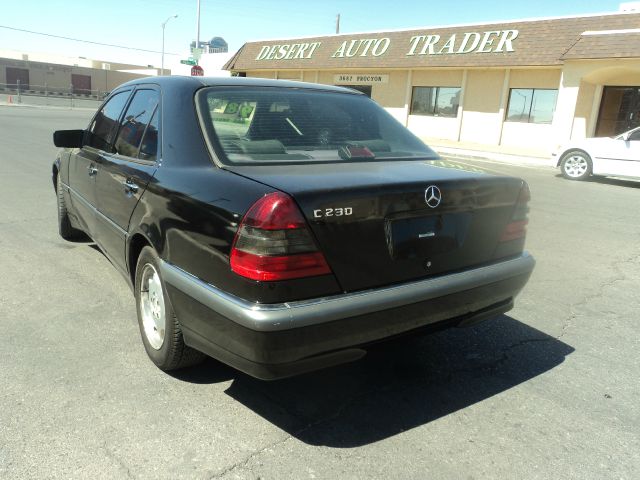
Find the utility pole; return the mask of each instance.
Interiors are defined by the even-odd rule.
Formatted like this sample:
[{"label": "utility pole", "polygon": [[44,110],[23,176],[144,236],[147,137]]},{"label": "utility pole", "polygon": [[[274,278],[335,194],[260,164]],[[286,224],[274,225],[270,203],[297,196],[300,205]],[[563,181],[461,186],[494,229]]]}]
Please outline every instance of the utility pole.
[{"label": "utility pole", "polygon": [[337,14],[336,19],[336,32],[334,33],[339,34],[340,32],[340,14]]},{"label": "utility pole", "polygon": [[200,41],[199,43],[200,35],[200,0],[197,0],[197,15],[196,36],[196,43],[195,48],[200,48]]}]

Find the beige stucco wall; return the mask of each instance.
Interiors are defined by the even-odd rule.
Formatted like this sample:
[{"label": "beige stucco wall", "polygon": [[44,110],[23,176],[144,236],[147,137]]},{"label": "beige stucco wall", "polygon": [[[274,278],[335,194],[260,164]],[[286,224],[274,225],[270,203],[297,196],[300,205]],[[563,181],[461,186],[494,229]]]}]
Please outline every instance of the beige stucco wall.
[{"label": "beige stucco wall", "polygon": [[534,88],[555,89],[559,88],[561,76],[561,69],[535,69],[511,69],[510,71],[509,88]]},{"label": "beige stucco wall", "polygon": [[441,139],[456,141],[458,140],[458,119],[449,117],[438,117],[423,115],[410,115],[408,121],[408,127],[413,133],[422,138]]},{"label": "beige stucco wall", "polygon": [[318,75],[318,71],[304,71],[303,74],[303,80],[304,82],[315,83],[317,82]]},{"label": "beige stucco wall", "polygon": [[[434,139],[443,139],[457,141],[459,132],[459,119],[450,117],[441,117],[425,115],[418,115],[408,114],[407,126],[412,132],[421,137],[426,137]],[[449,70],[441,69],[439,70],[414,70],[412,73],[412,82],[409,102],[412,102],[413,87],[423,86],[424,87],[462,87],[463,77],[463,70],[459,69],[455,70]]]},{"label": "beige stucco wall", "polygon": [[29,82],[30,90],[37,91],[58,91],[71,92],[72,74],[91,76],[91,90],[105,92],[111,91],[122,83],[144,76],[135,74],[110,70],[103,70],[81,67],[16,61],[0,59],[0,84],[6,84],[6,67],[25,69],[29,70]]},{"label": "beige stucco wall", "polygon": [[277,77],[278,79],[299,81],[303,79],[303,72],[300,70],[279,70],[277,73]]},{"label": "beige stucco wall", "polygon": [[461,141],[495,145],[499,143],[502,119],[500,109],[503,90],[504,78],[506,74],[506,70],[469,70],[464,97],[462,124],[460,136]]},{"label": "beige stucco wall", "polygon": [[462,87],[463,69],[451,70],[443,70],[413,70],[412,79],[413,86],[421,86]]},{"label": "beige stucco wall", "polygon": [[598,114],[598,109],[602,91],[597,85],[582,80],[579,88],[571,134],[571,138],[575,139],[579,139],[593,136]]},{"label": "beige stucco wall", "polygon": [[390,72],[384,72],[390,76],[387,84],[377,84],[372,86],[372,99],[384,106],[387,111],[403,124],[406,122],[407,112],[406,96],[408,71],[392,71]]},{"label": "beige stucco wall", "polygon": [[[466,69],[466,75],[464,69],[376,70],[314,70],[248,71],[248,77],[293,79],[332,85],[336,74],[347,73],[377,73],[389,75],[388,83],[372,84],[372,98],[420,137],[495,145],[513,146],[538,150],[550,150],[558,144],[568,140],[593,135],[595,128],[603,86],[640,86],[640,59],[617,59],[610,60],[569,61],[562,67],[550,67],[476,69]],[[553,122],[549,124],[539,124],[515,122],[504,122],[510,88],[539,88],[558,89],[558,97]],[[413,115],[409,113],[412,91],[414,86],[426,86],[463,87],[462,104],[456,118]]]},{"label": "beige stucco wall", "polygon": [[257,71],[247,71],[246,74],[247,77],[262,78],[268,79],[272,79],[276,78],[276,73],[275,71],[263,70],[259,70]]},{"label": "beige stucco wall", "polygon": [[[505,121],[502,126],[502,132],[500,144],[505,146],[529,148],[549,151],[553,149],[556,141],[553,137],[553,129],[552,124],[540,124],[520,122]],[[508,89],[517,88],[559,89],[561,77],[561,69],[533,69],[513,69],[509,71]],[[508,91],[506,93],[504,109],[508,108]],[[507,118],[503,111],[502,119]]]}]

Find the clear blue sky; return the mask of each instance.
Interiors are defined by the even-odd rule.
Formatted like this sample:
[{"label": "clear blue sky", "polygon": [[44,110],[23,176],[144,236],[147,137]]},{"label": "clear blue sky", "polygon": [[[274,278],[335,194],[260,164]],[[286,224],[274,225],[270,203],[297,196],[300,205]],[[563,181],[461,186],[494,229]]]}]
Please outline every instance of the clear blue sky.
[{"label": "clear blue sky", "polygon": [[[440,0],[436,2],[425,0],[407,2],[388,0],[321,0],[201,0],[201,41],[216,36],[224,37],[233,51],[249,40],[330,34],[334,32],[336,14],[341,13],[341,33],[519,19],[617,11],[621,2],[617,0],[545,0],[504,2],[500,1]],[[166,51],[186,58],[190,41],[195,40],[197,0],[110,0],[106,2],[83,0],[2,0],[0,7],[0,25],[94,41],[161,51],[161,23],[170,15],[179,14],[166,25]],[[160,65],[160,54],[139,52],[62,40],[0,28],[0,49],[46,52],[129,63]]]}]

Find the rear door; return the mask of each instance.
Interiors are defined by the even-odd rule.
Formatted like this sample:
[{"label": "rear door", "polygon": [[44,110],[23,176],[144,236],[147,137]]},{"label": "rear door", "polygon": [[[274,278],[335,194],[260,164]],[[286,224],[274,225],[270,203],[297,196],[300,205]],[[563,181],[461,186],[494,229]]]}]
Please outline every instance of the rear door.
[{"label": "rear door", "polygon": [[117,134],[115,138],[113,152],[102,152],[97,160],[100,171],[96,188],[98,211],[96,227],[98,231],[97,241],[113,262],[125,269],[125,242],[130,218],[137,203],[145,190],[157,167],[159,145],[160,91],[151,87],[144,87],[136,90],[120,122]]},{"label": "rear door", "polygon": [[130,90],[126,90],[114,94],[102,107],[95,116],[89,126],[84,146],[80,149],[71,154],[69,164],[69,181],[72,209],[83,229],[87,233],[93,238],[95,233],[97,203],[96,198],[96,181],[99,173],[98,164],[98,159],[102,152],[110,149],[112,144],[120,117],[130,95]]}]

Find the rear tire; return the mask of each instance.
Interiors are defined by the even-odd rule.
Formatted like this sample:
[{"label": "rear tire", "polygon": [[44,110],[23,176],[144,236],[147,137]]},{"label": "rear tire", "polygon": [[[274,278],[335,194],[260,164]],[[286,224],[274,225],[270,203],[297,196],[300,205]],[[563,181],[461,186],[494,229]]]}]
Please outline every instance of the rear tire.
[{"label": "rear tire", "polygon": [[59,235],[64,239],[69,241],[86,239],[86,234],[81,230],[72,227],[69,217],[67,207],[64,198],[63,186],[59,174],[56,177],[57,210],[58,216],[58,225]]},{"label": "rear tire", "polygon": [[585,180],[591,175],[592,169],[592,161],[589,155],[585,152],[581,150],[570,150],[563,155],[560,166],[562,174],[565,178],[572,180]]},{"label": "rear tire", "polygon": [[180,324],[172,309],[160,272],[160,264],[158,254],[150,247],[146,246],[142,249],[137,261],[135,277],[135,293],[138,321],[142,339],[145,349],[149,357],[156,366],[165,371],[175,370],[200,363],[206,358],[204,354],[185,345]]}]

